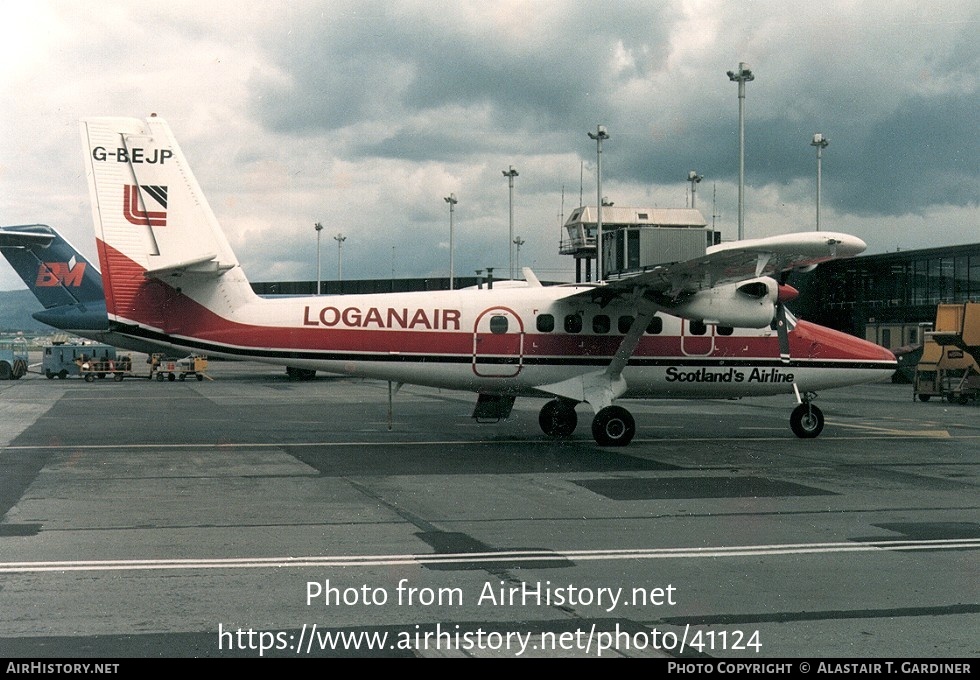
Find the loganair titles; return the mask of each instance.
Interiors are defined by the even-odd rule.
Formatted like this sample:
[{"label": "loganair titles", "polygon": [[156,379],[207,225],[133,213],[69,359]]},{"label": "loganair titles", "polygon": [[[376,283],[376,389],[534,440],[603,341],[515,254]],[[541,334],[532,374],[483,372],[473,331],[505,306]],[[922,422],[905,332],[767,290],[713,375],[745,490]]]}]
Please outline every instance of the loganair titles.
[{"label": "loganair titles", "polygon": [[341,326],[353,328],[404,329],[459,330],[461,312],[455,309],[389,308],[370,307],[366,311],[356,307],[339,308],[332,306],[326,306],[316,311],[309,306],[304,306],[303,326],[321,326],[330,327]]}]

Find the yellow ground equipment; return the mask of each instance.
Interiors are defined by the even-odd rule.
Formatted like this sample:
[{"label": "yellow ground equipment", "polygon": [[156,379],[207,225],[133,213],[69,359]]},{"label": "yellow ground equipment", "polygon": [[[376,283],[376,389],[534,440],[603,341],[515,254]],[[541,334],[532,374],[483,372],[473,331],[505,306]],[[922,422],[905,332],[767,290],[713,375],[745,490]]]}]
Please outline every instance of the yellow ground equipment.
[{"label": "yellow ground equipment", "polygon": [[932,332],[926,333],[922,357],[916,369],[914,384],[914,396],[924,402],[933,396],[940,396],[947,400],[962,403],[977,399],[980,394],[980,318],[980,303],[967,302],[958,304],[940,304],[937,308],[936,322]]}]

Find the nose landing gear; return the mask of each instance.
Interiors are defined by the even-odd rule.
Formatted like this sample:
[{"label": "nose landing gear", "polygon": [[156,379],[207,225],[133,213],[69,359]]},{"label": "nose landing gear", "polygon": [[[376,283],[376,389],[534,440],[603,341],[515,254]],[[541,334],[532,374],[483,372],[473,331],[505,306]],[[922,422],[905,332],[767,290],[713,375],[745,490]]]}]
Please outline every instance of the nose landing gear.
[{"label": "nose landing gear", "polygon": [[825,421],[822,411],[811,402],[817,395],[811,392],[806,392],[800,398],[800,403],[792,412],[790,418],[790,425],[792,430],[797,437],[805,439],[810,438],[816,438],[822,431]]}]

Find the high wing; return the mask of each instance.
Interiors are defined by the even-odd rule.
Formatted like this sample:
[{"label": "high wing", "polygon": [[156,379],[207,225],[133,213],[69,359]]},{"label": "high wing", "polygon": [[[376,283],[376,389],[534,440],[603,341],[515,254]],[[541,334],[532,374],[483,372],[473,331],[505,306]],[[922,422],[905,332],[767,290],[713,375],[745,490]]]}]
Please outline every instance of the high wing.
[{"label": "high wing", "polygon": [[827,260],[857,255],[867,247],[859,237],[831,232],[807,232],[742,241],[711,247],[704,256],[681,262],[659,265],[641,273],[607,282],[576,295],[590,298],[604,306],[617,296],[632,299],[635,306],[634,321],[606,369],[590,372],[556,383],[538,386],[541,391],[576,401],[587,401],[598,411],[611,406],[613,400],[625,393],[627,386],[622,373],[636,349],[646,327],[656,312],[661,310],[676,316],[721,325],[761,328],[776,320],[782,361],[789,361],[788,334],[783,304],[788,294],[772,276],[795,270],[808,270]]},{"label": "high wing", "polygon": [[649,298],[655,298],[670,306],[669,300],[677,301],[691,294],[729,284],[738,284],[766,276],[772,276],[794,270],[808,270],[823,262],[838,258],[852,257],[864,251],[867,245],[859,238],[846,234],[831,232],[805,232],[780,235],[766,238],[739,241],[710,247],[704,256],[681,262],[659,265],[637,274],[610,281],[588,293],[604,299],[634,293],[640,288]]}]

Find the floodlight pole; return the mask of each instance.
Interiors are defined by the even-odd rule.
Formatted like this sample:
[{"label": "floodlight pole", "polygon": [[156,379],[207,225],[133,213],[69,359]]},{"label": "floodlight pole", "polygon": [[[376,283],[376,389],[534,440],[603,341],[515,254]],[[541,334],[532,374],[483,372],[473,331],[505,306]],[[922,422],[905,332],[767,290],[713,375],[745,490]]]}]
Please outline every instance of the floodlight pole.
[{"label": "floodlight pole", "polygon": [[514,215],[513,200],[514,178],[519,175],[518,171],[511,165],[508,170],[502,171],[503,175],[508,178],[509,192],[509,276],[512,281],[515,275],[514,260]]},{"label": "floodlight pole", "polygon": [[317,236],[317,277],[316,294],[321,295],[321,283],[322,279],[321,274],[321,251],[320,247],[321,235],[320,233],[323,229],[323,225],[317,221],[314,226]]},{"label": "floodlight pole", "polygon": [[526,241],[519,236],[518,236],[512,241],[516,248],[516,264],[517,270],[520,270],[520,248]]},{"label": "floodlight pole", "polygon": [[817,160],[817,176],[816,199],[816,231],[820,231],[820,214],[821,192],[821,174],[822,150],[828,146],[829,140],[820,133],[815,133],[810,144],[816,148]]},{"label": "floodlight pole", "polygon": [[449,196],[443,199],[449,204],[450,214],[450,242],[449,246],[450,252],[450,290],[454,290],[454,225],[453,221],[454,213],[454,207],[458,202],[458,201],[453,192]]},{"label": "floodlight pole", "polygon": [[333,237],[338,243],[338,281],[343,281],[342,270],[342,243],[348,238],[341,233],[339,233]]},{"label": "floodlight pole", "polygon": [[596,244],[597,264],[596,268],[597,282],[601,283],[604,278],[603,272],[602,233],[602,229],[603,225],[602,220],[602,166],[601,162],[602,146],[602,141],[609,138],[606,127],[598,124],[596,133],[589,132],[588,136],[597,142],[597,223]]},{"label": "floodlight pole", "polygon": [[703,180],[703,175],[699,175],[695,170],[690,170],[688,176],[688,180],[691,184],[691,209],[696,208],[696,185]]},{"label": "floodlight pole", "polygon": [[729,70],[727,74],[731,81],[738,82],[739,116],[739,177],[738,200],[738,240],[742,240],[744,236],[744,148],[745,144],[744,137],[744,117],[745,83],[754,80],[754,75],[746,63],[740,61],[737,73]]}]

